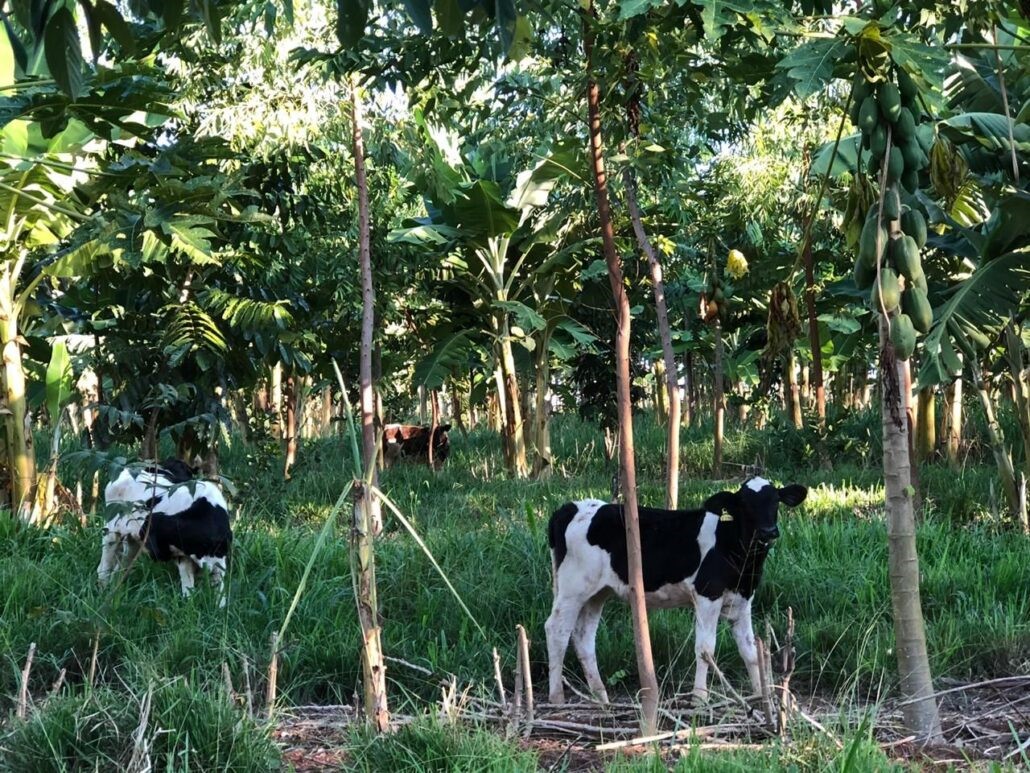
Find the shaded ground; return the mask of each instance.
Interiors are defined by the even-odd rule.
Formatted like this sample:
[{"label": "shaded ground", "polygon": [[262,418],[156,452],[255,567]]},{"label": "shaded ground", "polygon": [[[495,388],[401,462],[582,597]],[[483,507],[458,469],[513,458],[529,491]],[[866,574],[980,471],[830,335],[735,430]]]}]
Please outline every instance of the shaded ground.
[{"label": "shaded ground", "polygon": [[[930,768],[986,768],[992,761],[1030,768],[1030,675],[965,684],[943,679],[939,695],[945,744],[930,750],[919,749],[902,728],[902,708],[895,699],[879,706],[873,736],[891,759],[915,762]],[[487,723],[538,754],[541,770],[600,771],[618,755],[627,756],[646,752],[648,745],[618,745],[635,737],[636,711],[630,703],[616,703],[607,709],[584,701],[561,707],[539,704],[527,737],[525,721],[513,729],[498,703],[470,698],[465,703],[449,709],[448,714],[458,720]],[[669,764],[692,748],[710,752],[771,748],[773,734],[766,728],[761,710],[745,710],[736,698],[728,698],[700,712],[691,709],[685,695],[663,702],[659,749]],[[352,706],[305,706],[282,713],[275,735],[287,762],[303,773],[338,769],[347,761],[347,734],[356,717]],[[837,731],[844,717],[856,728],[873,706],[843,706],[817,696],[800,699],[791,725],[799,739],[818,736],[841,749],[848,743]],[[410,721],[411,717],[396,717],[399,722]]]}]

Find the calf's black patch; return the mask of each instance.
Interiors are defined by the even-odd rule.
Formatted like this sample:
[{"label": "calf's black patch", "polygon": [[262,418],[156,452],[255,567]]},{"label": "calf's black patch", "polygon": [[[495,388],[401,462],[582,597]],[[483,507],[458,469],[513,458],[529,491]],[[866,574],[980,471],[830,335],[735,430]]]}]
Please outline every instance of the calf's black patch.
[{"label": "calf's black patch", "polygon": [[548,531],[548,543],[554,554],[555,568],[560,567],[567,553],[566,530],[578,511],[578,506],[573,503],[567,503],[554,512],[550,517]]},{"label": "calf's black patch", "polygon": [[187,509],[175,515],[155,514],[148,515],[141,532],[146,550],[154,560],[167,561],[177,557],[172,548],[187,556],[224,558],[228,555],[232,540],[232,536],[228,513],[225,509],[202,498],[197,500]]}]

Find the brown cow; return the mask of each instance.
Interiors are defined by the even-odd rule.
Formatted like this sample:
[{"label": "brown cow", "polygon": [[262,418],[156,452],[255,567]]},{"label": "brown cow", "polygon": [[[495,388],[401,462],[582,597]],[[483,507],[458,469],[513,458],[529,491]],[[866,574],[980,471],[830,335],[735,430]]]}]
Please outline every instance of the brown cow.
[{"label": "brown cow", "polygon": [[[427,426],[399,424],[386,424],[383,431],[383,439],[384,459],[387,467],[400,458],[409,458],[429,463],[429,440],[431,427]],[[435,469],[439,469],[449,454],[449,439],[448,434],[451,424],[437,425],[433,435],[432,452],[432,464]]]}]

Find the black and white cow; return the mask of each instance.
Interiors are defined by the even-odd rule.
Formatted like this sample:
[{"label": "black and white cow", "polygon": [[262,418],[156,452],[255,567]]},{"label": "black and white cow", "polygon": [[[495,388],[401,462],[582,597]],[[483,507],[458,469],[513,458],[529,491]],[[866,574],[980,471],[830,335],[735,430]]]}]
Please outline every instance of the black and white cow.
[{"label": "black and white cow", "polygon": [[102,544],[102,556],[97,571],[100,581],[105,584],[114,572],[131,563],[142,548],[156,561],[176,561],[183,595],[189,595],[195,584],[196,569],[206,569],[210,574],[212,583],[219,589],[219,605],[225,605],[223,585],[232,538],[227,504],[219,488],[209,481],[194,479],[192,469],[179,460],[169,460],[156,467],[149,467],[135,472],[126,468],[105,489],[105,505],[117,507],[121,511],[106,523]]},{"label": "black and white cow", "polygon": [[[719,616],[732,622],[734,637],[756,691],[759,683],[757,656],[751,617],[751,604],[770,545],[779,535],[777,520],[779,503],[793,507],[804,501],[808,489],[798,484],[778,488],[763,478],[752,477],[736,492],[721,492],[710,497],[702,509],[673,511],[640,507],[639,518],[645,597],[649,608],[695,607],[695,640],[696,666],[694,694],[698,700],[707,700],[708,655],[713,657]],[[629,594],[626,540],[622,507],[594,499],[565,504],[550,516],[549,534],[554,580],[554,599],[551,613],[545,625],[549,660],[549,698],[552,703],[563,703],[562,665],[570,636],[591,691],[599,701],[609,701],[596,661],[595,640],[604,602],[613,595],[626,600]]]}]

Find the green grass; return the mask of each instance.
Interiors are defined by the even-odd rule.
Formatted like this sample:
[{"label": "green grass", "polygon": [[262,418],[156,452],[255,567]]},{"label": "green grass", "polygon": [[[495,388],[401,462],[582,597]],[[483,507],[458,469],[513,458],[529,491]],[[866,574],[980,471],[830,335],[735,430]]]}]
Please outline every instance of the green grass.
[{"label": "green grass", "polygon": [[[238,686],[248,661],[256,692],[262,693],[271,633],[279,629],[325,518],[345,482],[349,445],[340,437],[306,443],[292,481],[282,483],[276,448],[233,445],[223,455],[223,471],[239,486],[227,609],[217,609],[213,592],[204,587],[193,600],[180,599],[174,568],[141,559],[125,581],[103,590],[95,583],[102,515],[39,532],[0,517],[0,652],[0,713],[12,709],[22,660],[31,641],[39,645],[30,685],[33,695],[43,695],[63,668],[67,670],[66,692],[43,712],[60,718],[61,700],[86,701],[84,678],[95,637],[99,636],[97,690],[92,694],[143,695],[149,686],[186,678],[193,692],[221,701],[223,661]],[[550,565],[545,538],[547,517],[563,501],[588,496],[607,497],[613,467],[603,459],[601,433],[571,417],[559,417],[553,433],[557,473],[545,481],[511,481],[503,475],[497,439],[486,432],[452,436],[453,454],[440,473],[407,464],[386,471],[381,485],[413,522],[488,635],[480,636],[411,538],[390,518],[376,552],[386,654],[468,682],[488,683],[492,679],[491,646],[498,647],[506,673],[513,671],[514,626],[522,622],[532,638],[532,674],[539,685],[547,677],[543,627],[550,605]],[[726,459],[742,465],[764,457],[777,481],[806,483],[812,490],[804,507],[781,513],[782,538],[773,552],[755,605],[758,631],[767,619],[781,630],[788,605],[797,618],[797,688],[866,699],[895,682],[880,472],[857,440],[852,451],[834,450],[835,470],[822,470],[818,452],[808,453],[803,434],[775,425],[763,432],[729,432]],[[993,521],[989,492],[993,469],[969,464],[959,475],[933,465],[922,470],[929,510],[918,532],[929,645],[934,676],[985,677],[1023,672],[1030,666],[1030,562],[1025,561],[1026,541]],[[318,560],[285,637],[278,682],[283,701],[350,703],[360,680],[359,636],[348,564],[345,517]],[[693,680],[693,618],[688,610],[655,612],[651,632],[663,689],[682,689]],[[597,641],[602,675],[618,690],[635,686],[629,612],[614,602],[606,612]],[[711,443],[703,427],[685,432],[681,503],[698,503],[714,489],[707,477]],[[637,423],[641,502],[661,504],[663,429],[643,417]],[[396,662],[387,670],[390,694],[412,709],[438,696],[438,681]],[[0,729],[0,747],[35,748],[47,735],[10,722]],[[721,631],[718,659],[737,683],[745,678],[729,632]],[[842,429],[875,425],[859,416]],[[579,679],[579,668],[570,655],[569,673]]]}]

